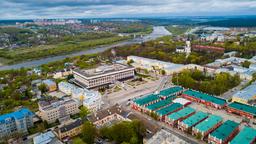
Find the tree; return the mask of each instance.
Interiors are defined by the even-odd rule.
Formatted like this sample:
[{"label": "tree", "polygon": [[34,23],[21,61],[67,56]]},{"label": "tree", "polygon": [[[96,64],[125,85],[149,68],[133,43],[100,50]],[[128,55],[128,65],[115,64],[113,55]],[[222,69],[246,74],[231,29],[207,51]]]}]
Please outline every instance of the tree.
[{"label": "tree", "polygon": [[252,63],[248,61],[244,61],[242,64],[243,67],[248,68],[249,68],[249,67],[251,64]]},{"label": "tree", "polygon": [[166,75],[166,71],[162,69],[161,72],[162,75]]},{"label": "tree", "polygon": [[84,106],[83,105],[80,109],[80,113],[79,114],[82,119],[85,119],[83,118],[87,117],[88,114],[90,114],[90,112],[88,108]]},{"label": "tree", "polygon": [[46,93],[48,90],[46,85],[44,84],[40,84],[42,85],[39,85],[38,89],[39,87],[39,89],[42,93]]},{"label": "tree", "polygon": [[96,136],[97,131],[96,128],[91,122],[87,121],[86,121],[83,126],[82,130],[82,134],[81,136],[83,141],[87,143],[88,144],[93,144],[94,142],[94,140]]}]

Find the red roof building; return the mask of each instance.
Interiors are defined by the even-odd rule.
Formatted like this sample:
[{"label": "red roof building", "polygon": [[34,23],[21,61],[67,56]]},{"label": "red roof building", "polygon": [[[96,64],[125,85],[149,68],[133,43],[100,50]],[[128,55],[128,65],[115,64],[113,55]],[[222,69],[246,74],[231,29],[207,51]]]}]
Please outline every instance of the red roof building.
[{"label": "red roof building", "polygon": [[210,46],[198,45],[194,45],[193,44],[192,49],[196,51],[196,50],[199,51],[204,51],[213,52],[217,52],[224,53],[225,49],[220,47]]}]

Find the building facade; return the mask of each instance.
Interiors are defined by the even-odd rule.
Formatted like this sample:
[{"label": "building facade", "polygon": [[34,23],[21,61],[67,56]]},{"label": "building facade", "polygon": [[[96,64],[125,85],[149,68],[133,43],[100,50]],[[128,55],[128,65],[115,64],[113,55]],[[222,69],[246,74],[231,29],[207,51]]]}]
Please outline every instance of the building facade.
[{"label": "building facade", "polygon": [[47,121],[47,123],[53,123],[60,119],[61,118],[79,113],[79,106],[77,102],[75,100],[71,99],[68,98],[68,99],[61,100],[49,102],[45,101],[41,101],[38,103],[39,107],[39,115],[42,119],[43,120]]},{"label": "building facade", "polygon": [[58,126],[59,127],[55,129],[55,132],[59,139],[61,139],[61,140],[66,138],[70,138],[78,135],[81,134],[82,130],[83,122],[81,119],[77,119],[75,120],[71,120],[64,123]]},{"label": "building facade", "polygon": [[33,118],[34,114],[29,110],[25,108],[23,108],[19,110],[11,113],[5,114],[0,116],[0,138],[7,136],[11,136],[12,134],[19,133],[27,133],[29,128],[33,126]]},{"label": "building facade", "polygon": [[77,70],[79,69],[73,70],[73,74],[76,82],[86,87],[87,88],[92,88],[106,85],[114,83],[116,81],[122,80],[130,78],[133,78],[135,75],[134,70],[136,70],[132,67],[121,64],[115,64],[111,65],[108,65],[99,67],[95,69],[85,70]]}]

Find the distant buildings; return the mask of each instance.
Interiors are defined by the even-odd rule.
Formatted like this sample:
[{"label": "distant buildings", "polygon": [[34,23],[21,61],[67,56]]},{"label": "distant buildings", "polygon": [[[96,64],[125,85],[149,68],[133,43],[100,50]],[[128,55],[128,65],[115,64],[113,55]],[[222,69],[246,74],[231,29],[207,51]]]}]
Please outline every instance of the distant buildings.
[{"label": "distant buildings", "polygon": [[78,135],[81,134],[82,130],[83,122],[81,119],[77,119],[73,120],[70,120],[60,125],[54,130],[59,139],[61,139],[61,140],[66,138],[70,138]]},{"label": "distant buildings", "polygon": [[186,41],[186,46],[181,46],[176,48],[176,52],[179,53],[184,53],[188,56],[191,52],[191,42],[190,41]]},{"label": "distant buildings", "polygon": [[48,102],[46,101],[41,101],[38,103],[39,107],[39,112],[40,110],[39,116],[44,120],[48,122],[46,123],[53,123],[57,121],[55,120],[61,120],[59,119],[64,118],[67,116],[73,115],[79,113],[78,104],[75,100],[71,99],[68,98],[68,99],[61,100]]},{"label": "distant buildings", "polygon": [[53,80],[47,79],[48,80],[43,80],[42,83],[45,84],[49,92],[51,92],[57,90],[57,85]]},{"label": "distant buildings", "polygon": [[220,47],[209,46],[199,45],[193,45],[192,48],[193,51],[200,51],[213,52],[224,53],[225,49]]},{"label": "distant buildings", "polygon": [[16,133],[26,133],[28,132],[28,128],[33,127],[33,118],[34,114],[29,110],[25,108],[23,108],[19,110],[11,113],[5,114],[0,116],[0,138],[7,137],[5,136],[10,136]]},{"label": "distant buildings", "polygon": [[115,83],[115,81],[123,80],[131,78],[133,78],[135,74],[134,73],[134,68],[132,67],[121,64],[112,64],[114,65],[109,65],[101,66],[95,69],[83,70],[78,70],[80,69],[73,70],[74,78],[75,76],[75,81],[79,84],[86,87],[87,88],[91,88],[98,87]]},{"label": "distant buildings", "polygon": [[232,102],[237,102],[247,104],[252,100],[256,100],[256,83],[254,83],[244,89],[241,90],[235,93],[232,98]]},{"label": "distant buildings", "polygon": [[65,82],[61,82],[58,84],[59,90],[68,95],[71,95],[71,97],[77,100],[82,104],[92,111],[96,111],[100,109],[101,107],[102,101],[101,94],[97,91],[89,90],[84,88],[84,89],[78,87],[72,84]]}]

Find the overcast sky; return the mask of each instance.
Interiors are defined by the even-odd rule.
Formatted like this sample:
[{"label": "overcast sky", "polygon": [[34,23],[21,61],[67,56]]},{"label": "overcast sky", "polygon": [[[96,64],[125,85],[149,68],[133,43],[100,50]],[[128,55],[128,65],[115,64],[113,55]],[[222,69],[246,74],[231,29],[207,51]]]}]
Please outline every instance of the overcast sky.
[{"label": "overcast sky", "polygon": [[22,19],[45,18],[68,18],[72,17],[79,18],[118,17],[133,17],[156,16],[193,16],[216,15],[251,15],[256,14],[256,0],[0,0],[0,19]]}]

